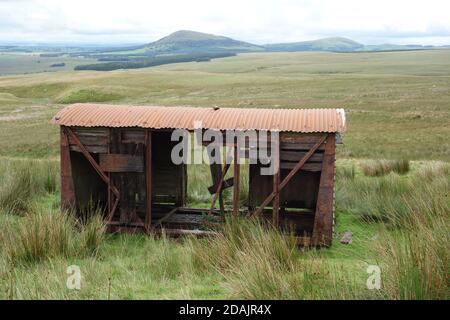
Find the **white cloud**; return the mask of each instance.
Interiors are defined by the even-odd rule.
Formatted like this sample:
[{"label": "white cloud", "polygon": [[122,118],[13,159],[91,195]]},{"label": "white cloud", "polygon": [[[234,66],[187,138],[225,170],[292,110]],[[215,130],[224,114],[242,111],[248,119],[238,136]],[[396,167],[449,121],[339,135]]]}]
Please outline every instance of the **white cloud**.
[{"label": "white cloud", "polygon": [[427,44],[450,44],[450,20],[448,16],[450,4],[447,0],[410,1],[404,0],[379,0],[375,1],[342,0],[338,1],[328,0],[311,1],[305,0],[229,0],[225,1],[201,0],[176,0],[154,1],[129,0],[125,1],[89,0],[70,1],[66,0],[0,0],[0,42],[12,41],[17,42],[104,42],[150,42],[178,29],[188,29],[224,35],[251,42],[262,43],[306,40],[326,36],[346,36],[365,43],[408,43],[412,41]]}]

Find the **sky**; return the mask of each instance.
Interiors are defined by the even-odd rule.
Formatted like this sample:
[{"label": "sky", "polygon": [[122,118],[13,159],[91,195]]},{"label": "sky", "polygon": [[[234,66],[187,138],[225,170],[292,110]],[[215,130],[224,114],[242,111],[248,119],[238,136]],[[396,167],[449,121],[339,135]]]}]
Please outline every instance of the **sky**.
[{"label": "sky", "polygon": [[177,30],[191,30],[221,35],[258,44],[303,41],[325,37],[344,36],[365,44],[380,44],[384,43],[403,44],[450,45],[450,0],[372,0],[224,0],[220,1],[210,0],[117,0],[0,0],[0,43],[27,43],[124,44],[149,43]]}]

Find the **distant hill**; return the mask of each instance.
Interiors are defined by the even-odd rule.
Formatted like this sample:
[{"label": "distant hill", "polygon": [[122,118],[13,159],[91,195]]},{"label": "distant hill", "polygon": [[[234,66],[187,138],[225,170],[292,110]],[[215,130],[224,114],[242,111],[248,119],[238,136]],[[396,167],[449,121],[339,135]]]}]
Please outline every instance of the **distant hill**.
[{"label": "distant hill", "polygon": [[74,70],[93,70],[106,71],[120,69],[142,68],[166,64],[183,62],[206,61],[213,59],[232,56],[240,53],[255,52],[288,52],[311,51],[351,52],[370,51],[384,51],[430,49],[435,48],[431,46],[409,45],[405,46],[399,45],[381,45],[367,46],[343,37],[334,37],[302,42],[270,44],[262,46],[232,39],[228,37],[186,30],[180,30],[158,40],[144,45],[118,48],[95,48],[90,51],[70,53],[70,55],[93,59],[97,59],[99,63],[79,65]]},{"label": "distant hill", "polygon": [[331,37],[317,40],[289,43],[270,44],[263,46],[269,51],[286,51],[290,52],[301,51],[332,51],[341,52],[356,51],[364,48],[364,45],[356,42],[350,39],[345,38],[341,37]]},{"label": "distant hill", "polygon": [[[212,53],[237,53],[248,52],[265,51],[263,47],[249,43],[232,39],[227,37],[186,30],[181,30],[173,33],[154,42],[138,47],[134,47],[128,50],[128,54],[135,55],[154,56],[164,54],[197,54],[202,52],[211,54]],[[122,55],[127,54],[127,51],[120,50],[119,53],[116,49],[114,52],[110,52],[110,54],[114,54],[116,52]]]},{"label": "distant hill", "polygon": [[259,51],[264,51],[263,47],[245,42],[232,39],[227,37],[186,30],[182,30],[173,33],[159,40],[148,45],[147,48],[151,50],[166,51],[168,50],[173,52],[186,51],[230,51],[236,53],[240,52]]},{"label": "distant hill", "polygon": [[426,50],[428,49],[441,48],[439,47],[429,45],[428,46],[409,44],[411,45],[406,45],[386,44],[382,44],[380,45],[367,45],[362,48],[361,51],[394,51],[415,50]]}]

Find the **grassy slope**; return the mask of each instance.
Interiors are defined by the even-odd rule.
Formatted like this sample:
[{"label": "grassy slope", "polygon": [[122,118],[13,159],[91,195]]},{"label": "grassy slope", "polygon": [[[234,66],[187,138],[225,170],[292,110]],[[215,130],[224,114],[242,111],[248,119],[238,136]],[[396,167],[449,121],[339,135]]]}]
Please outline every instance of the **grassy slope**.
[{"label": "grassy slope", "polygon": [[[0,129],[4,138],[0,143],[0,155],[32,155],[35,148],[37,156],[57,155],[57,128],[47,125],[51,117],[62,106],[57,102],[96,101],[133,104],[256,107],[344,107],[348,113],[349,130],[345,137],[346,145],[338,152],[344,157],[432,159],[450,160],[450,129],[448,125],[450,118],[448,103],[450,96],[450,50],[409,52],[336,54],[332,53],[267,53],[245,54],[203,63],[185,63],[138,70],[106,72],[63,72],[22,76],[0,77]],[[17,121],[3,121],[12,117]],[[26,137],[33,134],[32,142]]]},{"label": "grassy slope", "polygon": [[[24,74],[42,72],[52,72],[73,70],[75,66],[80,65],[94,63],[98,60],[94,59],[85,59],[65,56],[55,57],[40,57],[38,53],[0,53],[0,75],[20,74]],[[51,67],[52,64],[65,63],[65,67]]]},{"label": "grassy slope", "polygon": [[339,37],[333,37],[331,38],[326,38],[317,40],[289,43],[270,44],[265,46],[269,51],[325,51],[348,52],[354,51],[364,47],[365,46],[350,39]]}]

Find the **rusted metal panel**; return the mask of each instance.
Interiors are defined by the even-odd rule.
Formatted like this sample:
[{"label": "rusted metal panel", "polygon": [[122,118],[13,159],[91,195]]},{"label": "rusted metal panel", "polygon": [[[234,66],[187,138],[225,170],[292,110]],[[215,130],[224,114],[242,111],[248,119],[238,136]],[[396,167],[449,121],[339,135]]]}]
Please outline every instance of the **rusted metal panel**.
[{"label": "rusted metal panel", "polygon": [[324,245],[328,246],[331,245],[332,239],[333,220],[334,198],[335,163],[335,134],[329,134],[326,143],[326,147],[324,157],[323,166],[321,174],[320,183],[317,202],[314,225],[313,238],[313,243],[316,245]]},{"label": "rusted metal panel", "polygon": [[137,172],[141,173],[144,172],[144,160],[142,156],[136,156],[125,154],[100,154],[99,157],[100,162],[100,166],[103,171],[110,172]]},{"label": "rusted metal panel", "polygon": [[74,104],[63,109],[53,118],[53,122],[60,125],[90,127],[135,127],[161,129],[166,128],[180,128],[193,130],[196,121],[202,121],[203,128],[221,130],[267,130],[301,132],[309,133],[316,132],[344,132],[346,128],[344,109],[303,109],[221,108],[174,107],[128,106],[97,104]]}]

